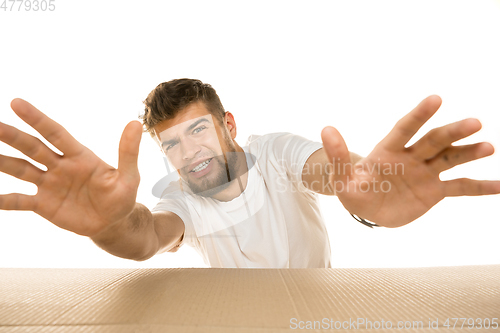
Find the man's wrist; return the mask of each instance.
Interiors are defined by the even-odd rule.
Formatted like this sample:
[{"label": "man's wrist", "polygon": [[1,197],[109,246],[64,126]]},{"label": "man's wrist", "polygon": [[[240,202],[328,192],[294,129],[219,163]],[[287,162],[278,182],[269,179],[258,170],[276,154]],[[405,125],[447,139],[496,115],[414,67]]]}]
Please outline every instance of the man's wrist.
[{"label": "man's wrist", "polygon": [[378,224],[366,220],[358,216],[351,213],[350,214],[354,219],[362,224],[371,228],[376,227],[380,227],[380,225],[376,225]]},{"label": "man's wrist", "polygon": [[97,244],[101,247],[101,244],[106,245],[114,242],[118,238],[120,238],[124,235],[130,234],[132,232],[141,231],[139,225],[144,218],[143,216],[146,212],[150,214],[152,213],[143,204],[136,203],[133,209],[124,217],[110,224],[97,234],[91,237],[90,238]]},{"label": "man's wrist", "polygon": [[122,258],[137,260],[144,260],[150,257],[156,253],[158,249],[158,240],[154,225],[153,216],[149,209],[143,205],[136,203],[133,211],[126,217],[114,223],[98,234],[90,238],[96,245],[109,253]]}]

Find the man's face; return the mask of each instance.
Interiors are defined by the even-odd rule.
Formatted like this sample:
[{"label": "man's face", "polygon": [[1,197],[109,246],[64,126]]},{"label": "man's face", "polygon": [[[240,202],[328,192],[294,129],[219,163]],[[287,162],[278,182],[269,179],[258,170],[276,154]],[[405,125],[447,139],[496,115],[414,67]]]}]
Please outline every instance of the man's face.
[{"label": "man's face", "polygon": [[229,182],[236,173],[236,148],[226,128],[221,126],[205,107],[204,103],[198,102],[189,105],[178,113],[175,118],[163,121],[155,127],[156,135],[168,160],[177,170],[180,176],[188,185],[192,192],[205,197],[213,196],[229,186]]}]

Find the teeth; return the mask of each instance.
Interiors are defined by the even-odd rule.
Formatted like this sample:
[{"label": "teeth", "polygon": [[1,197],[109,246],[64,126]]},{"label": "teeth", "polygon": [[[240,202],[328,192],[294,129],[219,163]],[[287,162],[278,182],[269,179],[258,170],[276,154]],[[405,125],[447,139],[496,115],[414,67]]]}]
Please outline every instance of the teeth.
[{"label": "teeth", "polygon": [[193,172],[197,172],[202,170],[205,169],[211,160],[211,159],[208,160],[200,164],[191,171]]}]

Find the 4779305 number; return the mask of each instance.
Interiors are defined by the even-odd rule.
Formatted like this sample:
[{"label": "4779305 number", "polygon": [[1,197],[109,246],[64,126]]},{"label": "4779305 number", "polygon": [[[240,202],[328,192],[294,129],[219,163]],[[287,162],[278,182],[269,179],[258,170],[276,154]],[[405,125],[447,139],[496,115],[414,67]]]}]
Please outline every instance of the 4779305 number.
[{"label": "4779305 number", "polygon": [[443,324],[443,327],[450,328],[454,329],[460,327],[460,329],[468,328],[483,329],[481,328],[488,329],[498,329],[499,323],[497,322],[498,318],[447,318]]},{"label": "4779305 number", "polygon": [[55,11],[55,0],[1,0],[0,10],[7,11]]}]

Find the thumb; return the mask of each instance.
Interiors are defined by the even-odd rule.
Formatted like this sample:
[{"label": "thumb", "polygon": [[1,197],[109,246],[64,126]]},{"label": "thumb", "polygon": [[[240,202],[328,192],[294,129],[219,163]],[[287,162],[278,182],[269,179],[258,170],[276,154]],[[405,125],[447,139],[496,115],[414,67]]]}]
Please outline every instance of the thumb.
[{"label": "thumb", "polygon": [[351,168],[352,166],[349,152],[345,142],[338,130],[331,126],[327,126],[322,130],[321,135],[322,140],[324,149],[328,157],[329,162],[332,169],[331,171],[337,180],[345,180],[352,172]]},{"label": "thumb", "polygon": [[138,121],[132,121],[127,124],[124,130],[121,137],[119,145],[119,155],[118,170],[120,174],[136,178],[138,175],[138,168],[137,163],[139,151],[139,147],[142,135],[142,124]]}]

